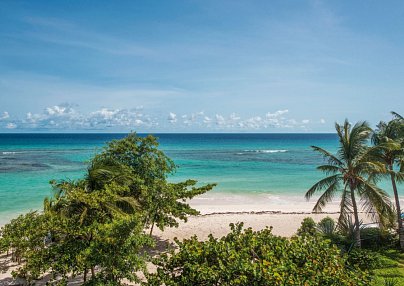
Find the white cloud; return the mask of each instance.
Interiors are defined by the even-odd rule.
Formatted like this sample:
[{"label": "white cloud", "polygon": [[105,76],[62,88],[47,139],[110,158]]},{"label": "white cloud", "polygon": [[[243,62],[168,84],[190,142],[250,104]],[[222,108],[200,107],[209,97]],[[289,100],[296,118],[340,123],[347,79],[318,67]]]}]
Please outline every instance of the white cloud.
[{"label": "white cloud", "polygon": [[175,113],[171,112],[170,111],[168,118],[167,118],[170,123],[176,123],[177,121],[177,115]]},{"label": "white cloud", "polygon": [[215,115],[216,123],[218,125],[225,125],[226,122],[224,117],[222,115],[218,114]]},{"label": "white cloud", "polygon": [[289,112],[286,108],[285,110],[279,110],[274,113],[272,113],[268,112],[266,115],[267,118],[275,118],[280,116]]},{"label": "white cloud", "polygon": [[131,109],[116,109],[104,108],[85,114],[80,112],[75,109],[76,105],[66,103],[45,108],[42,113],[36,113],[28,112],[25,119],[20,122],[21,128],[62,129],[92,129],[119,128],[123,127],[128,128],[135,126],[154,126],[155,124],[154,120],[149,116],[144,115],[142,112],[143,107],[138,107]]},{"label": "white cloud", "polygon": [[212,120],[213,119],[207,116],[205,116],[203,120],[204,123],[211,123]]},{"label": "white cloud", "polygon": [[17,128],[17,125],[14,123],[11,122],[6,125],[6,129],[13,129]]},{"label": "white cloud", "polygon": [[190,126],[193,124],[201,125],[200,124],[201,119],[203,119],[204,113],[205,112],[201,111],[199,112],[194,113],[187,115],[189,114],[185,114],[180,117],[183,119],[183,123],[188,126]]},{"label": "white cloud", "polygon": [[325,119],[321,118],[320,121],[321,124],[325,124],[326,123]]},{"label": "white cloud", "polygon": [[240,120],[241,118],[240,117],[235,114],[237,113],[233,113],[231,114],[230,115],[230,119],[234,121]]},{"label": "white cloud", "polygon": [[56,105],[52,107],[47,107],[45,110],[45,114],[52,115],[63,115],[75,113],[74,112],[73,106],[72,106],[69,104],[62,104],[60,105]]},{"label": "white cloud", "polygon": [[135,127],[136,126],[140,126],[144,124],[144,122],[142,120],[138,119],[137,118],[134,122]]},{"label": "white cloud", "polygon": [[5,110],[1,116],[0,115],[0,120],[4,120],[9,118],[10,117],[8,112],[6,111]]},{"label": "white cloud", "polygon": [[[28,112],[25,118],[21,120],[16,119],[6,128],[32,129],[67,130],[103,130],[107,129],[124,130],[131,130],[136,127],[137,130],[154,131],[158,126],[162,126],[160,131],[170,131],[174,125],[176,130],[183,130],[206,131],[212,130],[221,131],[264,130],[272,128],[296,128],[304,130],[311,121],[307,119],[298,121],[287,116],[288,110],[280,110],[273,112],[268,112],[262,115],[255,115],[248,117],[244,117],[233,112],[228,115],[219,114],[209,115],[209,113],[203,111],[187,114],[179,115],[171,111],[166,118],[159,115],[154,116],[149,113],[144,111],[142,106],[129,109],[116,109],[104,107],[94,111],[86,113],[81,112],[77,109],[77,105],[65,103],[65,104],[56,105],[45,108],[41,113]],[[167,126],[165,122],[169,123],[171,127]]]}]

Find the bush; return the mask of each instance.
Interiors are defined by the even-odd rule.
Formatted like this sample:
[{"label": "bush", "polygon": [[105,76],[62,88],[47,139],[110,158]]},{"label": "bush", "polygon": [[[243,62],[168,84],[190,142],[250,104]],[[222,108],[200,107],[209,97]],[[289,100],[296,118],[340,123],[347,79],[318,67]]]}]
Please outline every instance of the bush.
[{"label": "bush", "polygon": [[304,218],[299,229],[297,231],[297,235],[299,236],[314,235],[318,233],[317,230],[317,225],[314,220],[310,217],[305,217],[307,218]]},{"label": "bush", "polygon": [[353,267],[358,268],[362,270],[373,270],[381,266],[381,261],[380,256],[376,253],[369,250],[363,249],[355,248],[347,254],[347,264]]},{"label": "bush", "polygon": [[397,236],[391,233],[386,230],[381,229],[377,227],[372,227],[370,228],[362,228],[361,231],[362,246],[363,248],[372,249],[389,248],[397,244],[398,244],[398,240]]},{"label": "bush", "polygon": [[326,236],[331,236],[335,234],[336,226],[335,222],[332,218],[327,216],[328,217],[323,218],[317,225],[317,230],[322,234]]},{"label": "bush", "polygon": [[157,267],[157,273],[147,275],[148,282],[143,285],[273,285],[320,285],[324,286],[337,285],[369,285],[369,278],[366,272],[359,269],[347,267],[346,258],[340,255],[340,251],[334,246],[319,236],[305,236],[295,237],[289,240],[285,238],[274,236],[269,228],[256,232],[250,228],[243,230],[243,224],[231,225],[231,232],[218,240],[211,235],[207,241],[198,241],[197,236],[181,241],[176,240],[179,249],[163,255],[155,260]]}]

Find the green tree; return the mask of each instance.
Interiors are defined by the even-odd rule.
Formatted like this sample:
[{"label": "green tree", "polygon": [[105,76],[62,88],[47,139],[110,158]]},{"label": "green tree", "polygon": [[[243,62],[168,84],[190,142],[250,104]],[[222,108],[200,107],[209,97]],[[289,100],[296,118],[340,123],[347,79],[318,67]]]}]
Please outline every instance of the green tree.
[{"label": "green tree", "polygon": [[43,214],[36,212],[30,212],[23,215],[19,215],[17,218],[13,219],[7,224],[0,229],[0,253],[7,252],[7,255],[11,255],[11,260],[20,264],[24,259],[26,257],[27,253],[39,246],[44,244],[47,236],[48,232],[43,230],[43,224],[46,219]]},{"label": "green tree", "polygon": [[[395,201],[397,216],[396,216],[401,249],[404,249],[404,230],[401,215],[401,210],[399,196],[397,188],[397,181],[401,181],[404,179],[403,166],[402,164],[404,155],[404,119],[399,115],[393,112],[394,118],[387,123],[382,121],[377,125],[377,128],[373,134],[372,141],[375,146],[379,146],[381,148],[376,149],[375,155],[375,159],[384,164],[387,170],[387,174],[389,177],[392,185]],[[399,167],[401,162],[401,168]]]},{"label": "green tree", "polygon": [[[13,237],[12,242],[21,244],[20,240],[31,247],[24,251],[23,259],[25,263],[17,270],[15,274],[30,281],[37,279],[45,273],[50,273],[52,277],[51,282],[63,285],[67,282],[68,278],[83,275],[86,283],[92,283],[96,281],[107,281],[119,286],[123,278],[132,281],[139,281],[136,275],[136,271],[145,269],[145,257],[141,252],[143,247],[151,245],[151,241],[148,236],[144,234],[142,221],[136,211],[128,212],[128,206],[120,207],[121,198],[120,194],[126,192],[124,187],[113,184],[107,185],[101,190],[90,190],[82,187],[83,182],[57,184],[61,189],[54,198],[45,201],[45,210],[40,223],[31,224],[25,227],[24,231],[30,234],[30,237]],[[89,270],[91,270],[91,280],[87,279]],[[43,242],[47,236],[48,242]]]},{"label": "green tree", "polygon": [[119,140],[114,140],[110,142],[103,152],[95,156],[93,161],[101,165],[109,164],[123,166],[130,171],[132,180],[129,184],[130,192],[130,196],[138,202],[144,215],[144,227],[150,227],[150,236],[155,225],[162,230],[167,226],[178,226],[177,218],[186,221],[187,215],[195,215],[199,213],[188,204],[187,200],[211,190],[216,184],[210,184],[203,186],[196,186],[197,182],[193,180],[177,183],[171,183],[167,181],[168,176],[174,174],[176,170],[176,166],[172,160],[166,156],[164,152],[158,149],[159,144],[154,136],[140,137],[135,133],[131,133],[126,137]]},{"label": "green tree", "polygon": [[342,193],[340,207],[340,216],[339,220],[341,220],[347,215],[353,212],[355,227],[355,238],[356,244],[359,248],[361,244],[360,229],[360,222],[358,214],[358,197],[363,202],[362,206],[368,214],[373,214],[379,217],[390,216],[392,212],[388,195],[371,180],[369,180],[370,174],[379,173],[384,173],[384,165],[370,160],[368,155],[372,150],[367,146],[372,130],[366,122],[359,122],[352,126],[346,119],[343,125],[335,124],[336,129],[339,141],[339,146],[336,156],[322,148],[316,146],[312,146],[313,150],[317,151],[327,160],[327,164],[316,167],[328,176],[315,183],[305,194],[306,199],[310,199],[315,193],[323,191],[313,209],[316,212],[320,212],[325,205],[333,199],[338,192]]}]

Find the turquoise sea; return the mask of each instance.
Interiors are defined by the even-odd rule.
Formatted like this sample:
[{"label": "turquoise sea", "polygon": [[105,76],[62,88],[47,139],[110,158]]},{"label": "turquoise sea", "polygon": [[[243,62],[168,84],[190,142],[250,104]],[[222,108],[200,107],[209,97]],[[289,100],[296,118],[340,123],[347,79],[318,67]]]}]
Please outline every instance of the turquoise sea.
[{"label": "turquoise sea", "polygon": [[[310,145],[321,146],[333,152],[336,150],[338,142],[335,134],[155,134],[159,139],[161,149],[174,160],[178,167],[177,173],[169,179],[178,182],[192,177],[202,183],[218,183],[213,192],[225,194],[248,194],[301,195],[303,200],[304,192],[323,175],[314,168],[324,160],[310,149]],[[41,208],[44,197],[51,195],[52,191],[49,185],[50,179],[74,179],[82,176],[86,168],[86,162],[110,140],[124,137],[126,134],[107,134],[0,134],[0,224],[6,222],[17,214],[28,210]]]}]

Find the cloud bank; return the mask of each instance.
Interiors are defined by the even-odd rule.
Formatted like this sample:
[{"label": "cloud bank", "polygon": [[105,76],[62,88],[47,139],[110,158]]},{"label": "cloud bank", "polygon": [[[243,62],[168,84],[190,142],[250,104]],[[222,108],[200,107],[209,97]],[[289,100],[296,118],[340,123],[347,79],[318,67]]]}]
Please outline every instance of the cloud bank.
[{"label": "cloud bank", "polygon": [[216,113],[212,114],[205,111],[200,111],[187,114],[181,114],[171,111],[164,115],[164,113],[155,114],[148,112],[141,106],[128,109],[114,109],[104,107],[87,113],[79,111],[77,104],[65,103],[44,108],[41,113],[27,112],[24,118],[15,118],[5,110],[0,116],[0,129],[12,130],[25,130],[64,131],[84,131],[88,130],[109,131],[158,131],[162,132],[179,131],[236,132],[270,131],[272,129],[299,129],[303,131],[310,130],[310,124],[323,124],[326,122],[322,119],[313,120],[307,119],[297,120],[290,117],[288,109],[274,111],[261,115],[257,115],[246,117],[241,116],[234,112],[228,115]]}]

